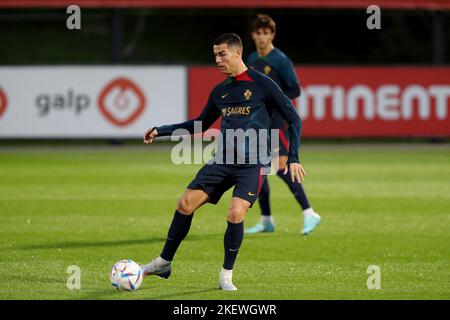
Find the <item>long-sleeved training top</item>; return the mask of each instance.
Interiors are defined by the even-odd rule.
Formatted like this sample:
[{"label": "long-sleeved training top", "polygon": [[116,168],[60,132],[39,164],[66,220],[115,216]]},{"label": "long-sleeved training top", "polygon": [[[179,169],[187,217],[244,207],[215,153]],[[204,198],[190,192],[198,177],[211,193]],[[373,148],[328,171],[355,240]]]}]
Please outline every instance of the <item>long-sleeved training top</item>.
[{"label": "long-sleeved training top", "polygon": [[[205,107],[197,118],[182,123],[157,127],[158,136],[170,136],[176,129],[186,129],[190,134],[194,133],[194,121],[200,121],[202,126],[201,132],[207,130],[221,115],[221,138],[218,142],[218,146],[215,156],[215,160],[224,161],[221,163],[248,164],[259,164],[268,165],[267,153],[270,159],[270,136],[271,117],[275,109],[288,124],[290,144],[289,150],[288,163],[298,163],[301,127],[301,120],[291,101],[273,80],[250,67],[248,70],[235,77],[230,77],[216,86],[211,92]],[[242,131],[246,132],[248,138],[244,139],[237,138],[231,135]],[[266,136],[261,129],[266,129]]]}]

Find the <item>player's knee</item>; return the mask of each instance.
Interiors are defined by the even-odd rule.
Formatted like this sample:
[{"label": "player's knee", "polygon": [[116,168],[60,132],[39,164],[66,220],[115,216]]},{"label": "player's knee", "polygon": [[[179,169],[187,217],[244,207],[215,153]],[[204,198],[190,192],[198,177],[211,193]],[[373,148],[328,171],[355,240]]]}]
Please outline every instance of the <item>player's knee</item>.
[{"label": "player's knee", "polygon": [[189,201],[187,197],[183,196],[178,200],[177,208],[177,212],[178,211],[183,214],[188,215],[189,215],[193,214],[196,208],[195,207],[191,201]]},{"label": "player's knee", "polygon": [[227,219],[228,221],[232,223],[240,223],[244,220],[245,214],[247,210],[242,206],[233,206],[228,210]]}]

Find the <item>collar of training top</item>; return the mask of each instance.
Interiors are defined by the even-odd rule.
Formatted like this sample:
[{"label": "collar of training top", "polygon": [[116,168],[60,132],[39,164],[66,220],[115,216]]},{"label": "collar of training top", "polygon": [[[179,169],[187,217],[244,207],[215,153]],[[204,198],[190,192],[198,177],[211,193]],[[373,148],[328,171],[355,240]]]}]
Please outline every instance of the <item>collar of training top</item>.
[{"label": "collar of training top", "polygon": [[253,79],[252,79],[248,76],[247,71],[245,71],[240,74],[234,77],[233,77],[235,81],[249,81],[253,82]]}]

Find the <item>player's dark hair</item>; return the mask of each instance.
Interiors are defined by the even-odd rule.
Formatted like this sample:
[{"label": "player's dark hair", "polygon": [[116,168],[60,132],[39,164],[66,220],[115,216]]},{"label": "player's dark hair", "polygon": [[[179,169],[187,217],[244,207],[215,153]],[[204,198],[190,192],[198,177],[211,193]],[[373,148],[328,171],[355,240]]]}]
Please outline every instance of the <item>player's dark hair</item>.
[{"label": "player's dark hair", "polygon": [[243,46],[241,38],[235,33],[227,33],[222,35],[221,35],[214,40],[214,45],[227,44],[228,46],[232,46],[237,47],[241,49],[243,48]]},{"label": "player's dark hair", "polygon": [[276,25],[274,21],[270,16],[263,14],[258,14],[256,18],[252,21],[251,28],[251,32],[253,32],[259,29],[263,28],[263,29],[267,28],[271,30],[272,34],[276,32]]}]

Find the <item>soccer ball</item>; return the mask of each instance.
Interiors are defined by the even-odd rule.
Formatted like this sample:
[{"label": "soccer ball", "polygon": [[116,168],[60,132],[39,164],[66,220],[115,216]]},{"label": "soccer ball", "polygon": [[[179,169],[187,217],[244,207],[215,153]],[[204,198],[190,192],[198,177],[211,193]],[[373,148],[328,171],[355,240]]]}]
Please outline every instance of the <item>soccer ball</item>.
[{"label": "soccer ball", "polygon": [[115,263],[112,268],[110,275],[111,284],[119,290],[124,290],[133,291],[138,289],[142,283],[143,277],[143,273],[139,265],[135,262],[131,260],[122,260]]}]

